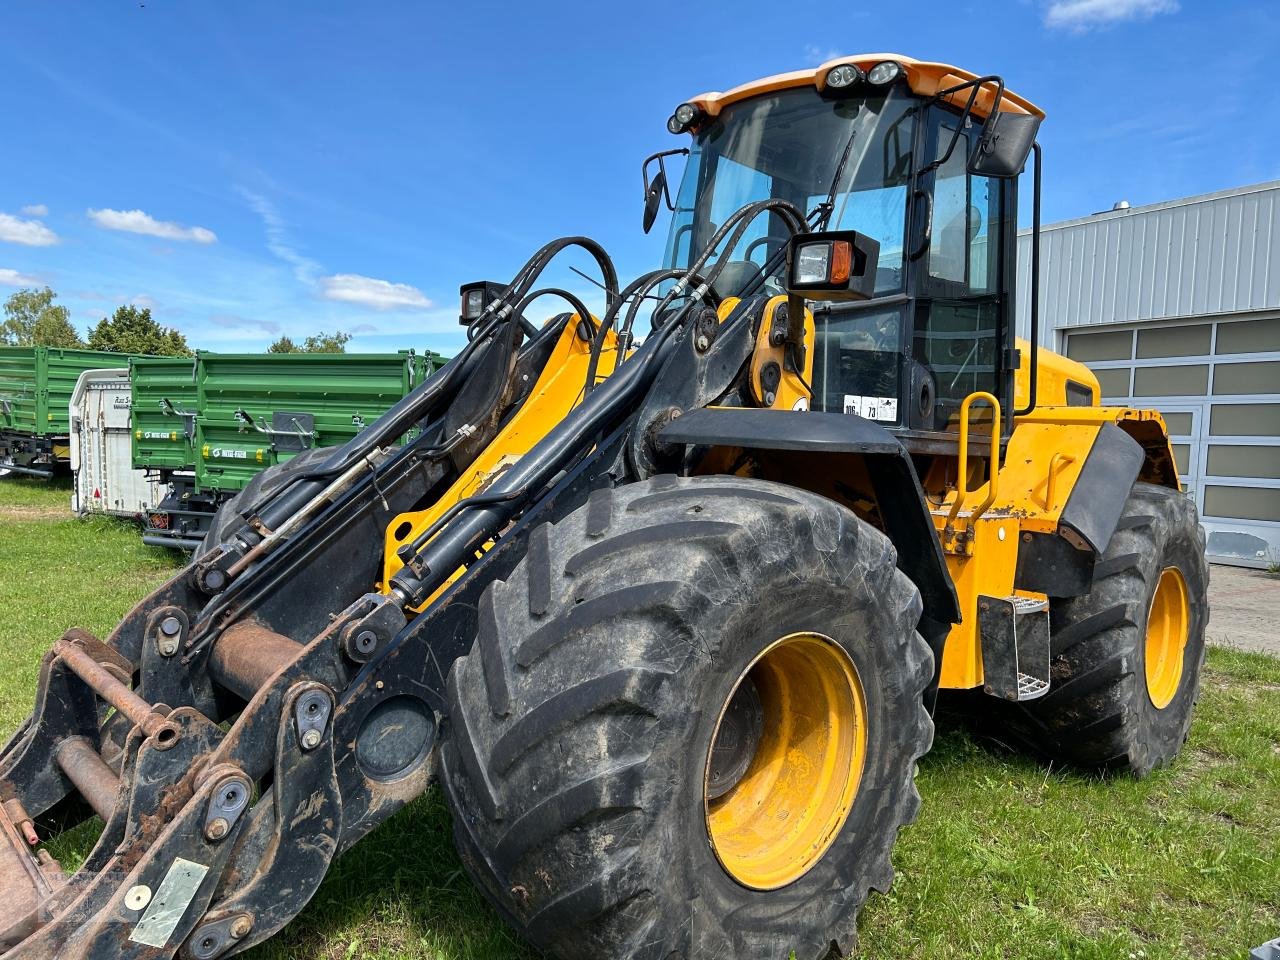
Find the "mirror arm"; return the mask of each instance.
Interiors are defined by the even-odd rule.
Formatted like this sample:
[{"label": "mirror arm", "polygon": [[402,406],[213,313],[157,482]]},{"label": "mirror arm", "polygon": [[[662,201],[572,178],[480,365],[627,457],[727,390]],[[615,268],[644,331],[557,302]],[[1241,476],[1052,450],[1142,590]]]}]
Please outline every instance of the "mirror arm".
[{"label": "mirror arm", "polygon": [[926,106],[938,102],[967,88],[970,92],[945,154],[917,171],[917,176],[925,175],[946,163],[950,158],[958,142],[965,123],[971,115],[979,92],[985,84],[994,83],[996,87],[991,110],[983,126],[983,139],[985,139],[994,117],[999,114],[999,107],[1005,91],[1004,79],[997,75],[987,75],[939,92],[932,97]]},{"label": "mirror arm", "polygon": [[[642,164],[642,176],[645,195],[649,192],[651,181],[648,171],[651,164],[656,160],[665,181],[666,179],[664,157],[676,155],[688,155],[691,151],[687,148],[678,148],[669,150],[656,152],[645,159]],[[669,185],[664,181],[663,188],[664,200],[670,212],[674,212],[675,208],[669,192]]]}]

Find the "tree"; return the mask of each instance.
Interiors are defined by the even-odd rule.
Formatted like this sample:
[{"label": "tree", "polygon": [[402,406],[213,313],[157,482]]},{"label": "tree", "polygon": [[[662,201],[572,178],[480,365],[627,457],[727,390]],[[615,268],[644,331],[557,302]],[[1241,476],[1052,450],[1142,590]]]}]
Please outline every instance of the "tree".
[{"label": "tree", "polygon": [[307,337],[300,346],[287,335],[283,335],[268,347],[267,352],[272,353],[327,353],[332,354],[345,353],[345,345],[353,336],[340,330],[330,334],[323,332]]},{"label": "tree", "polygon": [[133,305],[123,305],[116,309],[111,318],[103,318],[89,333],[88,345],[91,349],[140,354],[151,354],[167,356],[191,356],[193,352],[180,332],[173,328],[164,327],[152,318],[150,308],[139,308]]},{"label": "tree", "polygon": [[26,288],[18,290],[9,297],[2,308],[6,319],[0,325],[0,344],[26,346],[83,347],[83,343],[69,320],[69,311],[65,306],[53,304],[56,294],[47,286],[42,289]]},{"label": "tree", "polygon": [[336,331],[332,334],[320,333],[307,337],[302,347],[302,352],[309,353],[345,353],[345,345],[351,339],[353,335],[340,331]]},{"label": "tree", "polygon": [[33,335],[33,345],[67,348],[84,348],[85,344],[67,317],[66,308],[60,307],[48,311],[37,320]]},{"label": "tree", "polygon": [[301,348],[287,335],[283,335],[267,348],[267,353],[298,353],[302,352]]}]

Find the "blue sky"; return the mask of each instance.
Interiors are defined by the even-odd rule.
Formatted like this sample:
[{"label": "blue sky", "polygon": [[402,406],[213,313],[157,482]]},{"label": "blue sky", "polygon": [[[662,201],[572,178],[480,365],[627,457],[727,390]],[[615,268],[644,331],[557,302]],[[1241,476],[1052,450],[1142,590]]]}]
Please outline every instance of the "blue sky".
[{"label": "blue sky", "polygon": [[[674,104],[694,94],[855,52],[891,51],[1003,75],[1011,87],[1045,108],[1046,221],[1088,215],[1124,198],[1135,205],[1280,178],[1280,118],[1268,56],[1280,49],[1280,6],[1268,0],[1001,0],[840,5],[814,2],[703,4],[339,2],[11,0],[0,15],[0,57],[6,65],[0,100],[7,133],[0,155],[0,297],[30,281],[51,284],[82,328],[124,302],[138,302],[204,349],[259,349],[277,335],[340,329],[356,334],[350,349],[457,348],[457,285],[472,279],[507,279],[545,239],[578,232],[596,237],[613,253],[624,281],[660,261],[664,221],[647,237],[640,232],[640,159],[676,144],[663,125]],[[591,289],[569,273],[571,289]]]}]

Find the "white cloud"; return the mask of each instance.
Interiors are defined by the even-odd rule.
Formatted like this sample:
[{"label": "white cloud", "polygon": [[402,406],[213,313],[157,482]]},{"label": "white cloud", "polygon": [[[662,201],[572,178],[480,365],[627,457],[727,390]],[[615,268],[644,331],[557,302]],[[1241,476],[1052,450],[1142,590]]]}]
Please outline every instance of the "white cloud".
[{"label": "white cloud", "polygon": [[1063,28],[1079,32],[1087,30],[1091,27],[1131,20],[1144,20],[1163,13],[1175,13],[1180,9],[1177,0],[1051,0],[1045,15],[1045,24],[1052,28]]},{"label": "white cloud", "polygon": [[42,286],[43,282],[34,276],[9,268],[0,268],[0,285],[17,287]]},{"label": "white cloud", "polygon": [[805,45],[804,52],[804,59],[816,66],[828,61],[835,59],[841,55],[841,51],[834,48],[821,46],[814,44]]},{"label": "white cloud", "polygon": [[156,309],[158,305],[157,301],[149,295],[145,294],[139,294],[130,298],[129,304],[141,308],[152,309]]},{"label": "white cloud", "polygon": [[267,237],[267,248],[276,257],[292,267],[296,279],[303,284],[313,284],[321,269],[320,264],[300,253],[294,248],[288,234],[284,221],[272,203],[265,197],[242,187],[237,189],[262,220]]},{"label": "white cloud", "polygon": [[47,205],[43,204],[31,204],[21,208],[19,212],[24,215],[34,217],[42,217],[47,216],[49,211]]},{"label": "white cloud", "polygon": [[431,307],[431,301],[418,289],[409,285],[352,274],[339,274],[320,278],[319,282],[324,299],[361,304],[379,309],[406,308],[426,309]]},{"label": "white cloud", "polygon": [[259,334],[264,333],[271,335],[278,335],[283,329],[281,324],[274,321],[252,319],[233,314],[218,314],[208,318],[213,325],[226,329],[248,331]]},{"label": "white cloud", "polygon": [[49,246],[58,243],[58,235],[38,220],[24,220],[6,213],[0,213],[0,241],[15,243],[30,246]]},{"label": "white cloud", "polygon": [[88,216],[97,225],[105,229],[134,233],[177,241],[189,241],[201,244],[211,244],[217,241],[216,233],[206,228],[197,226],[188,227],[173,222],[157,220],[140,209],[126,211],[107,209],[88,209]]}]

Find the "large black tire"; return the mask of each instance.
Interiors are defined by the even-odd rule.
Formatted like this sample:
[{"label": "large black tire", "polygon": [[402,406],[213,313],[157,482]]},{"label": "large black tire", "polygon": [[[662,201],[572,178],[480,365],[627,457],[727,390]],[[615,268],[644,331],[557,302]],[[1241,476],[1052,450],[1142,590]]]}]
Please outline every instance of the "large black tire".
[{"label": "large black tire", "polygon": [[[922,609],[917,589],[895,566],[895,551],[886,538],[833,501],[775,484],[730,477],[658,479],[593,494],[588,504],[558,523],[535,530],[526,556],[507,581],[494,583],[482,596],[477,644],[452,670],[442,772],[462,861],[492,902],[536,946],[558,957],[599,960],[731,957],[810,960],[854,945],[857,912],[872,888],[885,892],[893,879],[890,853],[899,828],[914,819],[919,803],[912,770],[932,743],[933,723],[921,703],[932,672],[932,654],[915,629]],[[850,811],[826,853],[800,878],[768,893],[732,880],[713,852],[703,808],[704,770],[719,711],[747,666],[776,639],[807,630],[832,639],[853,661],[865,692],[867,745],[862,777]]]},{"label": "large black tire", "polygon": [[[1208,565],[1205,558],[1205,539],[1193,502],[1177,490],[1137,482],[1128,497],[1119,525],[1103,556],[1095,566],[1093,587],[1088,594],[1051,604],[1051,690],[1044,698],[1016,706],[1013,720],[1022,739],[1041,754],[1078,766],[1122,770],[1140,777],[1175,758],[1187,737],[1198,693],[1207,620]],[[1190,617],[1181,675],[1171,701],[1160,709],[1153,703],[1146,679],[1146,630],[1153,597],[1163,571],[1171,567],[1180,572],[1187,589]]]}]

